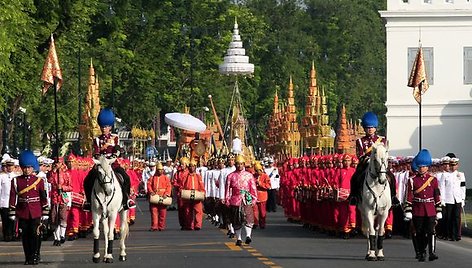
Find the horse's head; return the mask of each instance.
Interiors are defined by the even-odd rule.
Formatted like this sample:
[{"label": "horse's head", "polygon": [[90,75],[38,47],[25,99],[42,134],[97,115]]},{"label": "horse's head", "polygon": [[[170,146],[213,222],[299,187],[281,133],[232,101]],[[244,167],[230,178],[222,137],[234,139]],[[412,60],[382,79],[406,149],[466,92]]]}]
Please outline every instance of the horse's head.
[{"label": "horse's head", "polygon": [[370,166],[369,164],[370,169],[369,171],[373,176],[374,177],[378,178],[379,183],[384,184],[387,180],[387,176],[386,176],[388,165],[388,149],[382,144],[374,144],[372,148],[372,151],[370,159]]},{"label": "horse's head", "polygon": [[94,163],[96,164],[99,174],[97,180],[97,181],[107,196],[111,195],[114,189],[114,185],[115,175],[111,166],[112,163],[116,161],[116,158],[106,158],[106,157],[102,155],[98,159],[94,159]]}]

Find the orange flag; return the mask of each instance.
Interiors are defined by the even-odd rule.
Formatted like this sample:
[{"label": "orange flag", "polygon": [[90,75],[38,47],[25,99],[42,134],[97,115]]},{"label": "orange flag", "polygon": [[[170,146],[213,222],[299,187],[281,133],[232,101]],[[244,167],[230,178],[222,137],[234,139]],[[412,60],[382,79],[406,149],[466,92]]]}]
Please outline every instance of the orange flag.
[{"label": "orange flag", "polygon": [[62,77],[62,72],[59,65],[59,61],[57,55],[54,42],[53,36],[51,33],[51,40],[48,55],[44,64],[41,76],[41,80],[44,81],[43,90],[42,89],[43,95],[46,94],[47,90],[54,84],[54,79],[57,78],[57,92],[61,88],[63,80]]},{"label": "orange flag", "polygon": [[426,74],[423,53],[421,45],[418,49],[416,57],[411,70],[409,79],[408,83],[408,87],[413,87],[413,95],[416,101],[420,104],[421,102],[421,96],[426,92],[429,87],[427,80]]}]

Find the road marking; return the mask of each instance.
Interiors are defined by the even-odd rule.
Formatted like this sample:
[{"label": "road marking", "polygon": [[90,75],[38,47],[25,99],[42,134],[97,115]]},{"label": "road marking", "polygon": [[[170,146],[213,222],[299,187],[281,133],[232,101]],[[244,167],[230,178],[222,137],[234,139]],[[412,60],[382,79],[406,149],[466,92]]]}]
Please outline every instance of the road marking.
[{"label": "road marking", "polygon": [[242,251],[242,248],[238,246],[237,246],[232,242],[226,242],[225,244],[230,250],[237,251]]},{"label": "road marking", "polygon": [[258,257],[257,259],[261,261],[268,261],[269,259],[265,257]]},{"label": "road marking", "polygon": [[256,256],[261,257],[262,255],[262,253],[250,253],[254,256]]},{"label": "road marking", "polygon": [[272,266],[276,264],[275,263],[270,261],[264,261],[263,263],[266,265]]}]

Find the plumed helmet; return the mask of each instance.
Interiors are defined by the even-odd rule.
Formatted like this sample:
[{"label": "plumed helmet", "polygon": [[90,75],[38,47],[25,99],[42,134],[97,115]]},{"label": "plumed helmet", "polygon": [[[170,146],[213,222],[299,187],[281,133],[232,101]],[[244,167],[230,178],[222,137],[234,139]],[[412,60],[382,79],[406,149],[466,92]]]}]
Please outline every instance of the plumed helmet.
[{"label": "plumed helmet", "polygon": [[163,170],[163,166],[161,162],[158,162],[156,165],[156,169],[159,170]]},{"label": "plumed helmet", "polygon": [[422,149],[416,156],[415,163],[417,167],[428,166],[428,167],[432,165],[432,158],[430,152],[426,149]]},{"label": "plumed helmet", "polygon": [[20,167],[33,167],[35,170],[39,170],[39,164],[36,157],[33,153],[33,152],[29,150],[26,150],[22,152],[19,157],[19,163]]},{"label": "plumed helmet", "polygon": [[112,110],[107,108],[105,108],[100,111],[97,118],[98,124],[101,127],[109,126],[113,126],[115,121],[115,116]]},{"label": "plumed helmet", "polygon": [[416,163],[416,156],[411,163],[411,169],[415,172],[419,171],[418,170],[418,167]]},{"label": "plumed helmet", "polygon": [[365,128],[372,127],[377,128],[378,126],[378,119],[376,114],[372,112],[367,112],[363,115],[362,120],[362,126]]}]

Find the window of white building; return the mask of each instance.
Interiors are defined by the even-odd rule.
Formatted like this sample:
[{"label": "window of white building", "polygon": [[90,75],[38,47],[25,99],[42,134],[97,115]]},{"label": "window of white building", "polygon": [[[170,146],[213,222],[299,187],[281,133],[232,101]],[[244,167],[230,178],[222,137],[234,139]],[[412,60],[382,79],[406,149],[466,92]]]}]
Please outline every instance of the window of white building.
[{"label": "window of white building", "polygon": [[472,84],[472,47],[464,47],[464,54],[463,52],[464,60],[464,72],[463,76],[464,80],[464,84]]},{"label": "window of white building", "polygon": [[[423,52],[423,56],[425,65],[425,69],[428,82],[429,86],[434,84],[434,59],[433,48],[431,47],[422,47]],[[407,80],[408,80],[411,70],[413,64],[418,50],[418,47],[411,47],[409,48],[408,49],[408,69]]]}]

